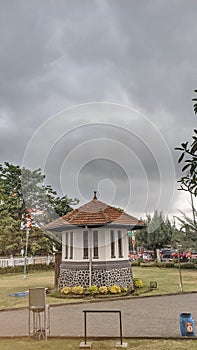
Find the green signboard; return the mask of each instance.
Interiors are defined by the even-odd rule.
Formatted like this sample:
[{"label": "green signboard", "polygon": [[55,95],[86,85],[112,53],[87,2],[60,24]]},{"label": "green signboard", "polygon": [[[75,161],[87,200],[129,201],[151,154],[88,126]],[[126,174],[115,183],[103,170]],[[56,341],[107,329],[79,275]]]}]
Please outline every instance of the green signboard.
[{"label": "green signboard", "polygon": [[132,237],[134,234],[132,231],[128,231],[128,237]]}]

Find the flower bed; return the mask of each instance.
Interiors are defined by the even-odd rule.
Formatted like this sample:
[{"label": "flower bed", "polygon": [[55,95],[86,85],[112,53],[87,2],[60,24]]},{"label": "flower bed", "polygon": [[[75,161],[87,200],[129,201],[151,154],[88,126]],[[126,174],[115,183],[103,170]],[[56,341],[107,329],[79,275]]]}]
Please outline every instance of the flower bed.
[{"label": "flower bed", "polygon": [[59,291],[53,292],[52,291],[51,296],[62,298],[67,298],[90,297],[88,296],[95,297],[100,297],[113,296],[128,295],[134,292],[131,288],[122,288],[118,285],[114,285],[109,287],[104,286],[98,287],[94,285],[87,288],[84,288],[81,286],[68,287],[66,286]]}]

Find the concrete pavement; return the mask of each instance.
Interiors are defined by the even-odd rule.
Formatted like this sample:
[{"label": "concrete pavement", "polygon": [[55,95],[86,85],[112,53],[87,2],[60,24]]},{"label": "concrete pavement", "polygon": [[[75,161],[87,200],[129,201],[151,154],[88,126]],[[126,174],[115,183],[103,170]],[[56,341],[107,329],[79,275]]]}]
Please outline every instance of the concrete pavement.
[{"label": "concrete pavement", "polygon": [[[188,294],[182,294],[166,296],[143,297],[109,301],[71,304],[66,304],[59,306],[53,306],[50,308],[51,316],[51,336],[61,336],[84,337],[84,316],[83,310],[121,310],[122,315],[123,337],[167,337],[174,338],[181,337],[179,322],[180,313],[184,312],[191,313],[197,323],[197,293],[190,293]],[[0,311],[0,336],[28,336],[28,308]],[[91,313],[87,315],[87,336],[119,337],[119,321],[118,314],[110,313],[102,313],[94,314]]]}]

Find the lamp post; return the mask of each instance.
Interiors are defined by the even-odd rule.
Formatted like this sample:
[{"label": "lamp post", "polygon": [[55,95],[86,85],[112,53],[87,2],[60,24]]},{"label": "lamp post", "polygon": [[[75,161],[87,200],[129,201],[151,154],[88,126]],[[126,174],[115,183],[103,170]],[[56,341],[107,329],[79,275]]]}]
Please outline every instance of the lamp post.
[{"label": "lamp post", "polygon": [[93,242],[92,237],[92,230],[93,229],[89,228],[88,232],[90,239],[89,237],[90,242],[89,253],[90,254],[89,259],[89,287],[91,287],[92,283],[92,240]]},{"label": "lamp post", "polygon": [[26,279],[27,275],[26,277],[27,271],[27,262],[28,246],[29,231],[32,227],[32,218],[30,214],[26,214],[25,219],[26,236],[25,254],[24,269],[24,279]]},{"label": "lamp post", "polygon": [[26,279],[26,272],[27,268],[26,270],[27,264],[27,256],[28,244],[29,232],[29,228],[26,227],[26,242],[25,253],[24,268],[24,279]]},{"label": "lamp post", "polygon": [[179,274],[180,284],[180,288],[181,292],[183,292],[183,288],[182,277],[181,271],[180,260],[180,251],[181,245],[177,245],[178,253],[178,262]]}]

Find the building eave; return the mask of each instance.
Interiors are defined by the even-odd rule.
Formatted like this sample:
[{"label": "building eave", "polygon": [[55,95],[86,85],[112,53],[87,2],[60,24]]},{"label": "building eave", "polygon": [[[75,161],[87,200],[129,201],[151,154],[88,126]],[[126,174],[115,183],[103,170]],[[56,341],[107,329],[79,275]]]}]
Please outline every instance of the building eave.
[{"label": "building eave", "polygon": [[147,226],[145,225],[140,225],[142,224],[138,225],[139,224],[134,225],[124,224],[115,223],[111,223],[105,226],[111,228],[116,228],[114,229],[118,228],[122,229],[124,228],[128,230],[140,230],[145,228]]},{"label": "building eave", "polygon": [[101,224],[82,225],[67,225],[59,227],[48,229],[47,229],[48,231],[57,232],[62,232],[67,230],[86,229],[103,228],[103,227],[111,229],[114,228],[114,229],[118,229],[137,230],[145,229],[146,225],[140,225],[142,224],[131,225],[127,224],[113,223],[114,222],[106,224],[101,225]]}]

